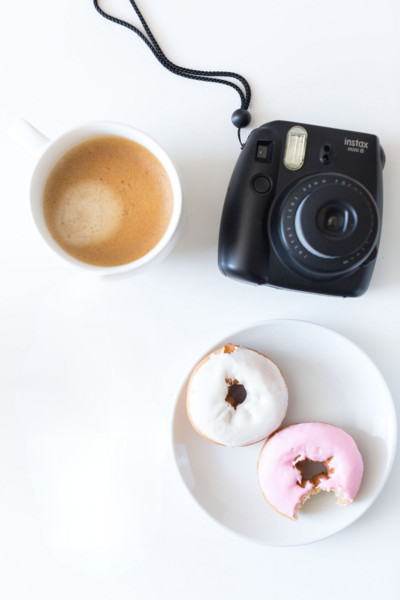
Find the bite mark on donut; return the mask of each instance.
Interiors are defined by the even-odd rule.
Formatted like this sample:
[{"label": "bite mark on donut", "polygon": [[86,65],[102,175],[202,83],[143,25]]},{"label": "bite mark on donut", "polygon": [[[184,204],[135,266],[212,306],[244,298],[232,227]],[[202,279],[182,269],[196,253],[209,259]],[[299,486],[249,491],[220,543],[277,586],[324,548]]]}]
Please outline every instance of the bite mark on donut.
[{"label": "bite mark on donut", "polygon": [[243,403],[247,396],[247,392],[244,386],[237,381],[239,380],[233,379],[224,379],[228,385],[228,393],[224,401],[228,402],[236,411],[237,406]]},{"label": "bite mark on donut", "polygon": [[[302,496],[295,508],[295,513],[294,517],[287,517],[294,521],[298,520],[298,511],[312,495],[318,494],[322,490],[318,487],[322,479],[328,480],[335,471],[333,467],[330,467],[330,462],[334,456],[330,457],[325,461],[322,461],[326,469],[326,473],[319,473],[308,479],[304,477],[304,471],[302,463],[309,462],[317,462],[306,458],[302,461],[296,462],[300,457],[299,455],[295,460],[293,466],[300,471],[302,478],[301,482],[297,482],[297,484],[304,489],[307,483],[311,483],[313,487],[310,491]],[[346,499],[340,489],[332,488],[332,491],[338,499],[337,504],[340,506],[344,506],[348,505],[350,501]]]}]

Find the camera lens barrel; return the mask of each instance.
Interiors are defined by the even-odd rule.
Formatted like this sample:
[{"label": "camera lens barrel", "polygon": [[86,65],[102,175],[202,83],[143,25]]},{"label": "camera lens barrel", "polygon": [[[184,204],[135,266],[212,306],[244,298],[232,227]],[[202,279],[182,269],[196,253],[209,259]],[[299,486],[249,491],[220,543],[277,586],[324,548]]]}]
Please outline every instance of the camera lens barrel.
[{"label": "camera lens barrel", "polygon": [[277,200],[276,209],[271,211],[270,230],[271,237],[281,258],[299,273],[310,278],[331,278],[340,277],[361,265],[372,252],[376,244],[379,230],[379,215],[375,201],[368,191],[356,181],[346,176],[331,173],[312,176],[302,179],[288,192]]},{"label": "camera lens barrel", "polygon": [[340,258],[356,252],[360,249],[367,239],[371,228],[371,222],[373,217],[370,205],[358,191],[348,186],[329,184],[311,191],[300,204],[296,213],[295,222],[295,227],[297,235],[301,241],[314,255],[328,258]]}]

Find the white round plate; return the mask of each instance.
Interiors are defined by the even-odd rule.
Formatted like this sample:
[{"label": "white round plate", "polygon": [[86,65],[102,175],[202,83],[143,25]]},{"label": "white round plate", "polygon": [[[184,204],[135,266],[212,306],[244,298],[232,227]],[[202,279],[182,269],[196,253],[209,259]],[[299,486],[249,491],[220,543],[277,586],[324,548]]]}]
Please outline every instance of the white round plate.
[{"label": "white round plate", "polygon": [[255,542],[271,546],[289,546],[311,543],[325,538],[345,528],[361,516],[372,504],[384,486],[391,469],[396,449],[397,429],[395,412],[390,392],[382,376],[370,358],[356,345],[336,332],[316,324],[292,320],[278,320],[258,323],[236,332],[203,353],[199,360],[224,344],[230,342],[260,351],[277,363],[283,372],[289,388],[289,407],[283,425],[312,421],[322,421],[342,428],[354,438],[364,460],[364,474],[360,490],[354,502],[345,508],[337,506],[334,494],[322,492],[312,497],[299,512],[299,518],[295,523],[275,512],[264,499],[258,484],[256,465],[263,442],[245,448],[228,448],[208,442],[196,432],[189,422],[186,410],[186,392],[190,372],[185,379],[178,393],[172,419],[172,445],[177,467],[183,481],[193,498],[208,515],[233,532]]}]

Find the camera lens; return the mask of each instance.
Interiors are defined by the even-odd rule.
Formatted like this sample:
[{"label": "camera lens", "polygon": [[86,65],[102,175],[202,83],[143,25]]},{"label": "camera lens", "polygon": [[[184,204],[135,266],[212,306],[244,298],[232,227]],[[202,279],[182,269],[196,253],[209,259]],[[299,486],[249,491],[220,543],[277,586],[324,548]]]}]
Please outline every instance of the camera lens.
[{"label": "camera lens", "polygon": [[367,204],[357,192],[348,188],[331,185],[310,194],[304,199],[297,211],[295,223],[296,232],[302,244],[314,255],[327,258],[338,258],[357,251],[365,241],[371,228],[371,212]]},{"label": "camera lens", "polygon": [[363,263],[371,253],[376,243],[379,229],[379,216],[376,204],[372,196],[361,184],[347,176],[324,173],[301,179],[282,196],[277,198],[272,208],[269,223],[269,234],[275,249],[282,261],[290,268],[312,279],[341,277],[345,273],[355,269]]},{"label": "camera lens", "polygon": [[[352,214],[351,208],[350,211],[346,206],[342,206],[338,204],[334,204],[322,207],[317,214],[317,225],[321,231],[327,235],[339,236],[348,233],[350,223],[356,223],[356,216]],[[351,219],[352,215],[353,219]]]},{"label": "camera lens", "polygon": [[371,230],[373,217],[368,201],[355,189],[348,186],[330,184],[316,190],[310,190],[298,207],[295,219],[295,228],[297,236],[301,243],[310,253],[322,258],[340,258],[357,251],[365,242]]},{"label": "camera lens", "polygon": [[332,232],[336,231],[341,228],[344,221],[343,215],[337,211],[333,212],[333,211],[328,215],[327,216],[325,222],[325,228]]}]

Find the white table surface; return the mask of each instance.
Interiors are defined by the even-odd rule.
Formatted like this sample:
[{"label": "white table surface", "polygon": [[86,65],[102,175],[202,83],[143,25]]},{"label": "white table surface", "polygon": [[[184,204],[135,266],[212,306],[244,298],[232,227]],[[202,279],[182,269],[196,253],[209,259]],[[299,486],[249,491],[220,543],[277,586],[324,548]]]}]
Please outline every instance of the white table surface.
[{"label": "white table surface", "polygon": [[[201,351],[229,332],[258,320],[295,317],[331,327],[359,345],[377,364],[399,406],[400,266],[400,167],[399,4],[393,0],[279,1],[203,0],[199,2],[140,0],[139,4],[169,59],[193,68],[232,70],[245,75],[252,87],[252,128],[277,118],[378,134],[388,157],[384,175],[385,203],[382,238],[372,283],[366,295],[358,299],[329,298],[244,285],[222,277],[217,268],[216,252],[220,216],[227,184],[239,152],[236,131],[229,121],[232,111],[239,106],[237,94],[227,87],[184,80],[163,69],[137,36],[98,17],[90,0],[3,1],[0,37],[2,45],[0,134],[1,154],[1,289],[2,293],[1,462],[2,587],[4,600],[178,599],[307,598],[317,592],[325,598],[398,598],[399,525],[399,457],[385,488],[369,511],[349,528],[323,542],[296,548],[271,548],[254,545],[229,534],[200,511],[186,492],[174,471],[169,448],[169,422],[173,399],[179,382]],[[179,169],[185,193],[186,219],[184,231],[174,251],[161,265],[142,277],[92,278],[64,265],[45,248],[31,224],[26,191],[35,160],[6,135],[15,117],[24,117],[50,138],[88,120],[112,120],[132,124],[150,134],[167,150]],[[102,8],[135,22],[129,0],[102,0]]]}]

